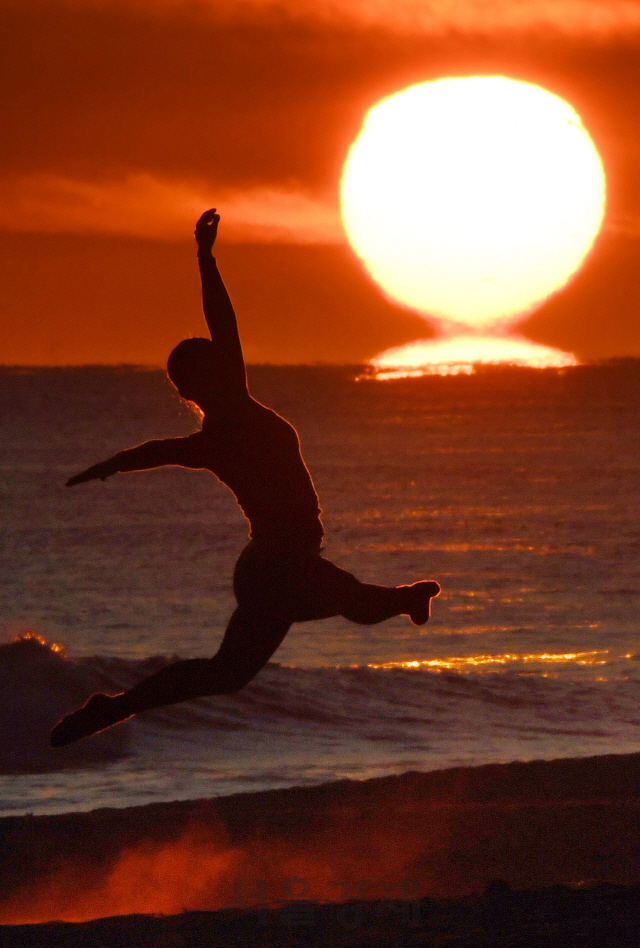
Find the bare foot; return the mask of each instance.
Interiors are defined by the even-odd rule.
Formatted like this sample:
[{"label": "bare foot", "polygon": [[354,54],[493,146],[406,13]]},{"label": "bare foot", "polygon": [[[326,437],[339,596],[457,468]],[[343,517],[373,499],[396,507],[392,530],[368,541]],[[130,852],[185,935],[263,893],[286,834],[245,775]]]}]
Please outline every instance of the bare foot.
[{"label": "bare foot", "polygon": [[123,714],[118,701],[119,695],[113,696],[97,693],[92,696],[83,707],[61,719],[53,729],[50,736],[50,742],[53,747],[60,747],[73,743],[80,739],[101,731],[124,719],[130,715]]},{"label": "bare foot", "polygon": [[421,581],[405,587],[407,593],[409,606],[407,612],[412,622],[416,625],[422,625],[426,623],[430,616],[430,611],[431,599],[439,595],[441,588],[437,582],[433,581]]}]

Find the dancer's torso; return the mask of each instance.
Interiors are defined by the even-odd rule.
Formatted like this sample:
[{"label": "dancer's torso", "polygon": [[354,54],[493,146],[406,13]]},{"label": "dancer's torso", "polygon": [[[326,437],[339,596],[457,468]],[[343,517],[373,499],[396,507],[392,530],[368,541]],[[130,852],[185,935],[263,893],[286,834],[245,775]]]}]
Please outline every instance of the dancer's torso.
[{"label": "dancer's torso", "polygon": [[309,472],[302,458],[297,434],[293,426],[275,412],[252,399],[248,408],[234,417],[209,419],[205,417],[202,430],[188,438],[189,466],[208,469],[232,490],[251,527],[251,538],[257,541],[296,543],[319,543],[324,533],[318,500]]}]

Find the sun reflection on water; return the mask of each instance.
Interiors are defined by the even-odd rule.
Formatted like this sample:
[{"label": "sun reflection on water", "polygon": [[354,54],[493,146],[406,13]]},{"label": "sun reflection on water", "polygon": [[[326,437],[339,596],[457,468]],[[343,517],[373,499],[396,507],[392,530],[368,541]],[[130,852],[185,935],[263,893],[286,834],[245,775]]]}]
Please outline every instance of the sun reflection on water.
[{"label": "sun reflection on water", "polygon": [[507,665],[517,663],[538,663],[561,664],[571,663],[591,666],[607,664],[607,659],[600,656],[609,656],[609,650],[593,650],[581,652],[553,653],[509,653],[493,655],[485,654],[466,656],[455,656],[423,660],[389,662],[369,665],[366,667],[378,669],[425,669],[438,671],[449,670],[463,672],[494,665]]},{"label": "sun reflection on water", "polygon": [[370,361],[376,379],[380,381],[429,375],[449,375],[472,374],[478,365],[509,365],[535,369],[546,368],[559,369],[577,365],[579,361],[573,354],[551,347],[538,344],[514,335],[497,335],[485,336],[470,334],[423,341],[419,341],[385,351]]}]

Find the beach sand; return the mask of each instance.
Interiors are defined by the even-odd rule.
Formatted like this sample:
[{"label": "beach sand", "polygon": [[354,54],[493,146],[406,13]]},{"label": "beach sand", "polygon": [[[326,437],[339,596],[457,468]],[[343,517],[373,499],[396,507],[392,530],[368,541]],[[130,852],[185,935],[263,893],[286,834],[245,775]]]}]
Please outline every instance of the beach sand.
[{"label": "beach sand", "polygon": [[[1,820],[0,944],[8,946],[143,945],[504,945],[640,945],[640,849],[640,754],[462,768],[194,801],[39,817],[14,817]],[[75,924],[36,924],[57,921]]]}]

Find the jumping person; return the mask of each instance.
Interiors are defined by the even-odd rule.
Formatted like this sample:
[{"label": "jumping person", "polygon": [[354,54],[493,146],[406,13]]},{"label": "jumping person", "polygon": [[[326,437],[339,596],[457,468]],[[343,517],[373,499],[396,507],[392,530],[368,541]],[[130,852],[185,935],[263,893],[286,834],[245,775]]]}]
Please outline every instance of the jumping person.
[{"label": "jumping person", "polygon": [[180,395],[203,411],[202,429],[190,436],[150,441],[123,451],[67,480],[68,487],[95,479],[103,480],[119,472],[139,471],[170,465],[209,470],[231,489],[250,524],[250,541],[241,554],[234,571],[233,586],[237,604],[217,653],[211,657],[175,661],[121,695],[94,694],[83,707],[63,718],[52,731],[51,744],[60,747],[102,730],[137,713],[199,697],[233,693],[246,686],[268,662],[294,622],[340,616],[359,624],[374,624],[404,613],[418,626],[429,620],[430,600],[441,591],[436,581],[421,581],[408,586],[388,587],[361,583],[353,575],[327,561],[320,552],[324,532],[315,488],[301,455],[297,433],[291,424],[249,394],[235,314],[212,253],[220,217],[213,208],[202,215],[195,229],[202,286],[204,315],[212,338],[190,338],[179,343],[169,356],[167,373]]}]

